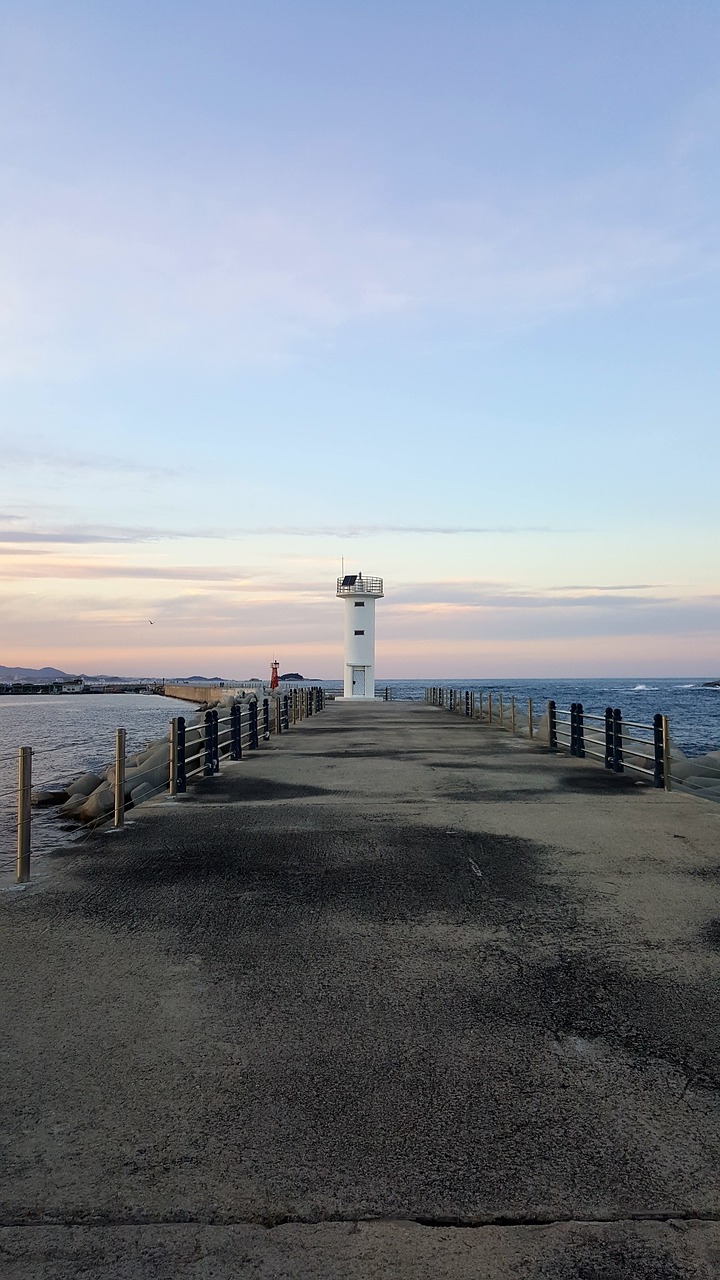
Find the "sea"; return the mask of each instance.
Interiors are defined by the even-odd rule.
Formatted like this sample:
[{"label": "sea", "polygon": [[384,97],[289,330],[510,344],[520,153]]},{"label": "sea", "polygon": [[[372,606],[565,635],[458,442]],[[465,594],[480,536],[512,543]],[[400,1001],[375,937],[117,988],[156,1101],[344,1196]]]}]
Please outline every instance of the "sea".
[{"label": "sea", "polygon": [[[33,786],[37,789],[59,788],[84,771],[102,772],[113,759],[116,727],[125,727],[129,753],[166,734],[170,718],[180,714],[192,719],[193,704],[151,694],[0,695],[0,883],[7,884],[15,866],[17,749],[20,745],[33,747]],[[668,715],[672,741],[689,757],[720,749],[720,687],[706,687],[706,678],[543,679],[508,680],[459,677],[447,679],[376,681],[376,694],[382,696],[386,688],[392,700],[423,700],[425,687],[434,686],[513,696],[519,701],[532,697],[537,716],[543,714],[545,701],[553,697],[559,708],[581,701],[587,713],[602,714],[607,706],[620,707],[625,719],[649,725],[656,711]],[[56,810],[33,810],[32,846],[34,874],[52,849],[84,837],[75,824],[59,820]],[[338,680],[317,680],[302,683],[322,685],[329,693],[342,691]]]}]

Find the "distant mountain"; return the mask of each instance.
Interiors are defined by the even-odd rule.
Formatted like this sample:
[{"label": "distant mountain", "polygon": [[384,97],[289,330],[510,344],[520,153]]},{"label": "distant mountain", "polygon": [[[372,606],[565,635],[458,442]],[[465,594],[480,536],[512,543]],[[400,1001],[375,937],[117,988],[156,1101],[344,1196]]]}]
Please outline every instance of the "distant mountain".
[{"label": "distant mountain", "polygon": [[25,681],[39,683],[68,679],[75,679],[79,677],[52,667],[45,667],[37,669],[18,667],[11,667],[0,665],[0,681],[8,683]]},{"label": "distant mountain", "polygon": [[103,674],[84,674],[78,675],[47,666],[37,669],[18,667],[11,667],[0,665],[0,683],[26,682],[40,684],[63,680],[69,680],[82,679],[89,682],[110,683],[121,683],[125,681],[133,683],[146,679],[145,677],[133,677]]},{"label": "distant mountain", "polygon": [[280,681],[289,681],[304,680],[304,677],[300,673],[294,672],[282,674],[278,677]]}]

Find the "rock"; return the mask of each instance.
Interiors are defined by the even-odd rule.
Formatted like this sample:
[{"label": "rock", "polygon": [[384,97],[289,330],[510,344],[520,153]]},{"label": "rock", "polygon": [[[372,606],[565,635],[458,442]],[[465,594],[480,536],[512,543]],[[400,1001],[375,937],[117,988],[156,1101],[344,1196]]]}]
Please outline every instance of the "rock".
[{"label": "rock", "polygon": [[133,788],[130,795],[133,805],[139,805],[146,799],[150,798],[154,793],[152,788],[146,782],[142,782]]},{"label": "rock", "polygon": [[114,809],[114,792],[104,781],[85,801],[74,815],[84,822],[91,822],[103,817]]},{"label": "rock", "polygon": [[41,807],[48,807],[62,804],[68,800],[69,796],[67,791],[59,790],[40,790],[32,793],[31,801],[34,806]]},{"label": "rock", "polygon": [[66,791],[69,796],[79,795],[88,796],[98,788],[102,784],[104,780],[100,777],[92,773],[87,773],[66,785]]},{"label": "rock", "polygon": [[59,809],[59,815],[63,817],[77,817],[79,810],[87,802],[87,797],[81,794],[77,794],[70,797]]}]

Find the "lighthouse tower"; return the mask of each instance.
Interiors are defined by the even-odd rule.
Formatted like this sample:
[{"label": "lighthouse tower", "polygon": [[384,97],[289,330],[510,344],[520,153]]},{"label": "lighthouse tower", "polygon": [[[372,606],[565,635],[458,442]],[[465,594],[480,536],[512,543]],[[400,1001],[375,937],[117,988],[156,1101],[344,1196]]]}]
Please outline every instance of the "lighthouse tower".
[{"label": "lighthouse tower", "polygon": [[344,697],[356,699],[373,699],[375,692],[375,600],[383,597],[383,580],[379,578],[363,578],[362,573],[345,575],[337,580],[337,596],[344,600],[345,613],[344,674]]}]

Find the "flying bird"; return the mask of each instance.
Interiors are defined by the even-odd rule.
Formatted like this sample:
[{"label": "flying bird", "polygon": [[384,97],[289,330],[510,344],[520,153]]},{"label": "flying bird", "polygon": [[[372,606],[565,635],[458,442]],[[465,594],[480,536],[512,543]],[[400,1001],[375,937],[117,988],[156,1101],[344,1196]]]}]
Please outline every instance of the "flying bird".
[{"label": "flying bird", "polygon": [[149,621],[149,625],[153,626],[154,624],[151,620],[147,620]]}]

